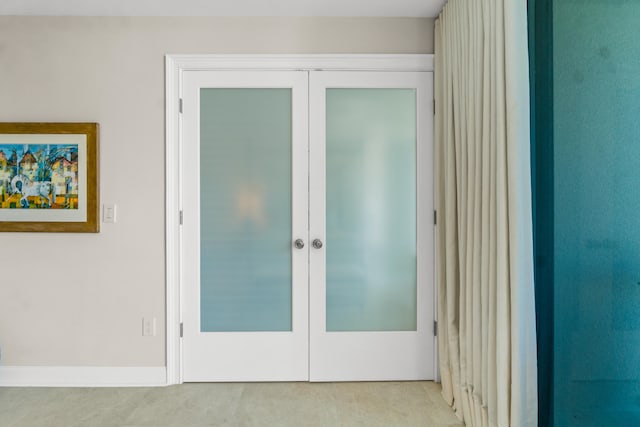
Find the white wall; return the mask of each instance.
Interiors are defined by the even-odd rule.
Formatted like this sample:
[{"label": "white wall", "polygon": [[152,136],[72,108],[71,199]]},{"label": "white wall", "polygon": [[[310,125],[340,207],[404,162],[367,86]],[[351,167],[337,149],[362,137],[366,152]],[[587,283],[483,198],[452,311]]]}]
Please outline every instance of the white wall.
[{"label": "white wall", "polygon": [[[164,218],[164,54],[171,53],[433,53],[433,19],[396,18],[112,18],[78,17],[4,17],[0,17],[0,121],[95,121],[100,123],[101,202],[118,203],[117,224],[101,224],[101,234],[54,234],[0,233],[0,364],[18,366],[165,366],[164,314],[165,307]],[[142,316],[158,318],[158,336],[142,337]]]}]

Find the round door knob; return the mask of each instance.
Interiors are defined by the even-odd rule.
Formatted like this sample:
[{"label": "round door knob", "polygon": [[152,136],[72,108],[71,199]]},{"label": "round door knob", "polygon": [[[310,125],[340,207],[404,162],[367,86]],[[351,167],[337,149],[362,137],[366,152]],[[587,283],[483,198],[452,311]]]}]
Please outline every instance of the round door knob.
[{"label": "round door knob", "polygon": [[301,249],[304,248],[304,241],[301,239],[296,239],[294,243],[294,245],[297,249]]},{"label": "round door knob", "polygon": [[323,244],[321,240],[319,239],[314,239],[312,243],[312,245],[315,249],[319,249],[322,248]]}]

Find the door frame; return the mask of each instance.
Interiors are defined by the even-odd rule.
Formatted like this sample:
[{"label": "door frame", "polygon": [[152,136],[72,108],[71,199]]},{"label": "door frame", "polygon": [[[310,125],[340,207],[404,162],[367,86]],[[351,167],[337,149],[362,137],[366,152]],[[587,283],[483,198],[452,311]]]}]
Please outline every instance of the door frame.
[{"label": "door frame", "polygon": [[[166,376],[168,385],[183,383],[181,326],[182,318],[181,299],[182,233],[181,229],[183,204],[181,187],[182,131],[181,105],[183,77],[184,71],[211,70],[247,70],[258,71],[262,70],[313,71],[392,71],[433,72],[434,56],[429,54],[325,54],[239,55],[165,55],[165,242],[166,308],[165,328],[166,332]],[[438,380],[437,345],[437,337],[434,335],[434,370]],[[435,286],[433,304],[436,310],[437,296]]]}]

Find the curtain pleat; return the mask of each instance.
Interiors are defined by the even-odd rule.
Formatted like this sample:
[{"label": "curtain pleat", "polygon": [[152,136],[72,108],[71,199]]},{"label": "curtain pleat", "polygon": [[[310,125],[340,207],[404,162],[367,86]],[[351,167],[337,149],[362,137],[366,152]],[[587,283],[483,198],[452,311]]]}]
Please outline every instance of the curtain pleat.
[{"label": "curtain pleat", "polygon": [[537,426],[537,400],[529,145],[529,105],[526,24],[526,2],[513,0],[449,0],[435,24],[435,87],[436,109],[435,144],[437,227],[438,316],[439,322],[438,344],[443,397],[469,426],[532,427]]}]

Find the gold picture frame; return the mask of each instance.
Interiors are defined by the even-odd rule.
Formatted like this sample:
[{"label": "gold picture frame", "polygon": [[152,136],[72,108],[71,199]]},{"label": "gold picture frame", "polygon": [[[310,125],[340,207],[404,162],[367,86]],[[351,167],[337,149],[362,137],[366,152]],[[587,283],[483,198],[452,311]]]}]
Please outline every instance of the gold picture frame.
[{"label": "gold picture frame", "polygon": [[99,233],[99,148],[98,135],[99,125],[95,123],[32,123],[0,122],[0,232],[66,232]]}]

